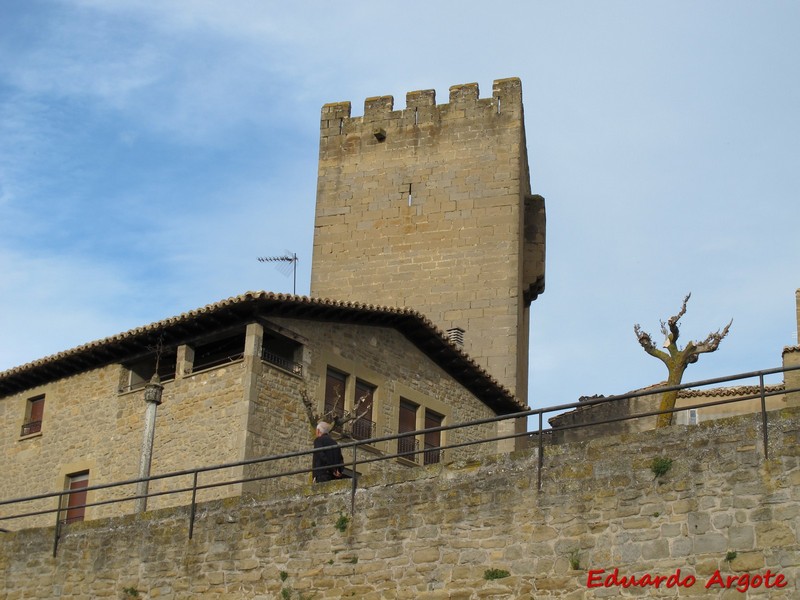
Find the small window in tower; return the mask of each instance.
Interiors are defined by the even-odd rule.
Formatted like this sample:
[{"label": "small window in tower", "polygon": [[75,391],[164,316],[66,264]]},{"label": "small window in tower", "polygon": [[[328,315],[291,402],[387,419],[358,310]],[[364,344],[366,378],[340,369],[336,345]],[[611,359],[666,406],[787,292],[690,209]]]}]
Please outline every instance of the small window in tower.
[{"label": "small window in tower", "polygon": [[21,432],[21,436],[26,436],[39,433],[41,430],[45,400],[45,396],[41,395],[27,400],[25,418]]}]

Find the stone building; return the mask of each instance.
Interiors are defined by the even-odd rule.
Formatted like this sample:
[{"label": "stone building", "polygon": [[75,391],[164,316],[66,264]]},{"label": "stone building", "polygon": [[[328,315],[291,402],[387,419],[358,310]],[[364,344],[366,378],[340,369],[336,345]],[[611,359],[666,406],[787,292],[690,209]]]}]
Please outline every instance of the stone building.
[{"label": "stone building", "polygon": [[[366,398],[371,412],[353,425],[352,436],[363,439],[527,410],[529,306],[544,289],[545,210],[543,197],[531,194],[520,80],[495,80],[491,98],[480,99],[477,84],[452,86],[448,104],[436,105],[434,91],[409,92],[405,110],[394,110],[392,97],[367,98],[363,117],[351,117],[349,102],[326,104],[322,111],[311,299],[252,292],[0,373],[0,418],[2,454],[14,468],[0,496],[6,499],[75,488],[75,499],[82,488],[138,477],[144,438],[154,431],[151,475],[307,449],[313,439],[301,397],[311,397],[320,412],[351,410],[356,399]],[[525,418],[411,441],[422,451],[415,458],[390,463],[398,468],[441,458],[441,453],[424,451],[472,435],[484,437],[526,432]],[[209,484],[262,474],[267,467],[250,465],[204,476]],[[260,491],[264,483],[244,483],[202,491],[209,498]],[[155,372],[163,383],[163,404],[144,403],[145,386]],[[446,451],[452,455],[513,450],[513,438],[493,446]],[[127,510],[127,503],[90,507],[89,518]],[[185,503],[189,499],[158,495],[147,504],[150,508]],[[90,490],[90,500],[97,502],[131,490]],[[406,451],[394,442],[377,442],[372,452]],[[149,492],[161,492],[165,482],[153,481]],[[292,469],[302,469],[309,460],[294,459]]]},{"label": "stone building", "polygon": [[[81,488],[138,478],[145,410],[144,386],[157,371],[163,384],[162,404],[157,408],[151,475],[310,449],[314,435],[301,400],[303,393],[312,399],[319,412],[350,410],[357,396],[369,409],[349,432],[353,438],[364,439],[516,412],[526,407],[419,313],[410,310],[252,291],[175,317],[91,343],[0,373],[0,449],[6,469],[0,499],[5,500],[71,489],[73,504],[80,504]],[[464,433],[446,431],[409,438],[411,444],[398,448],[396,441],[376,442],[369,450],[376,454],[418,449],[421,453],[379,464],[381,469],[403,469],[443,459],[443,452],[423,450],[467,440],[466,436],[490,437],[495,427],[486,425]],[[200,476],[202,485],[309,467],[308,456],[278,464],[242,466]],[[200,500],[264,491],[263,481],[202,490]],[[72,511],[67,518],[97,518],[134,510],[132,501]],[[89,503],[133,495],[132,487],[90,491]],[[186,494],[151,497],[148,509],[188,503],[190,497]],[[494,453],[497,447],[477,446],[443,451],[445,461],[469,453]],[[151,482],[150,493],[192,484],[189,479]],[[25,506],[28,511],[55,509],[57,500],[51,497]],[[24,526],[53,524],[55,517],[51,514],[25,519]],[[293,485],[307,485],[308,474],[294,476]],[[17,530],[19,520],[7,526]]]}]

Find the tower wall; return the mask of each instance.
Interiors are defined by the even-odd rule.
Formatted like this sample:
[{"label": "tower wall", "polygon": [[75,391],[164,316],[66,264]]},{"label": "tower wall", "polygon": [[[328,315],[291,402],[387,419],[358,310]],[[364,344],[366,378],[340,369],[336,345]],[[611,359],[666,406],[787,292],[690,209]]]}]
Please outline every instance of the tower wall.
[{"label": "tower wall", "polygon": [[464,350],[521,399],[527,398],[528,306],[544,287],[544,199],[530,194],[520,80],[514,79],[495,80],[491,98],[480,99],[477,83],[452,86],[448,104],[436,105],[434,90],[413,91],[406,95],[406,109],[395,111],[391,95],[366,99],[363,117],[351,117],[350,102],[327,104],[322,108],[318,183],[311,290],[312,296],[342,298],[375,304],[411,307],[423,313],[442,329],[464,329]]}]

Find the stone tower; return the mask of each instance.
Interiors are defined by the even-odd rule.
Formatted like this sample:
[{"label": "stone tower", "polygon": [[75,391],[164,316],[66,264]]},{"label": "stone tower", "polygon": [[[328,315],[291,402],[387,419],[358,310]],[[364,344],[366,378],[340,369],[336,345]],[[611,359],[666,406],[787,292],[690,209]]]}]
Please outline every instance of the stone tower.
[{"label": "stone tower", "polygon": [[520,80],[515,78],[494,81],[492,98],[480,99],[477,83],[451,86],[449,104],[436,105],[434,90],[409,92],[404,110],[394,110],[392,96],[367,98],[363,117],[351,117],[351,102],[325,104],[322,109],[317,197],[311,287],[311,295],[412,308],[424,314],[458,341],[463,337],[463,349],[522,400],[527,401],[529,305],[544,289],[545,225],[544,198],[531,195]]}]

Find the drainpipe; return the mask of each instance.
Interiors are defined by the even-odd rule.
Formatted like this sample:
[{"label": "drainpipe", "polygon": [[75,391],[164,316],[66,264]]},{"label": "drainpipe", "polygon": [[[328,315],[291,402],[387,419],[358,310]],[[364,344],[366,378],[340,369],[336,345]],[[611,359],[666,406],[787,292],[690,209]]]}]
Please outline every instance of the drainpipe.
[{"label": "drainpipe", "polygon": [[137,484],[136,496],[143,496],[135,500],[135,513],[145,512],[147,504],[147,496],[149,485],[149,480],[153,447],[156,419],[157,407],[162,401],[163,387],[157,372],[145,386],[144,393],[144,398],[146,405],[144,433],[139,468],[139,479],[145,479]]}]

